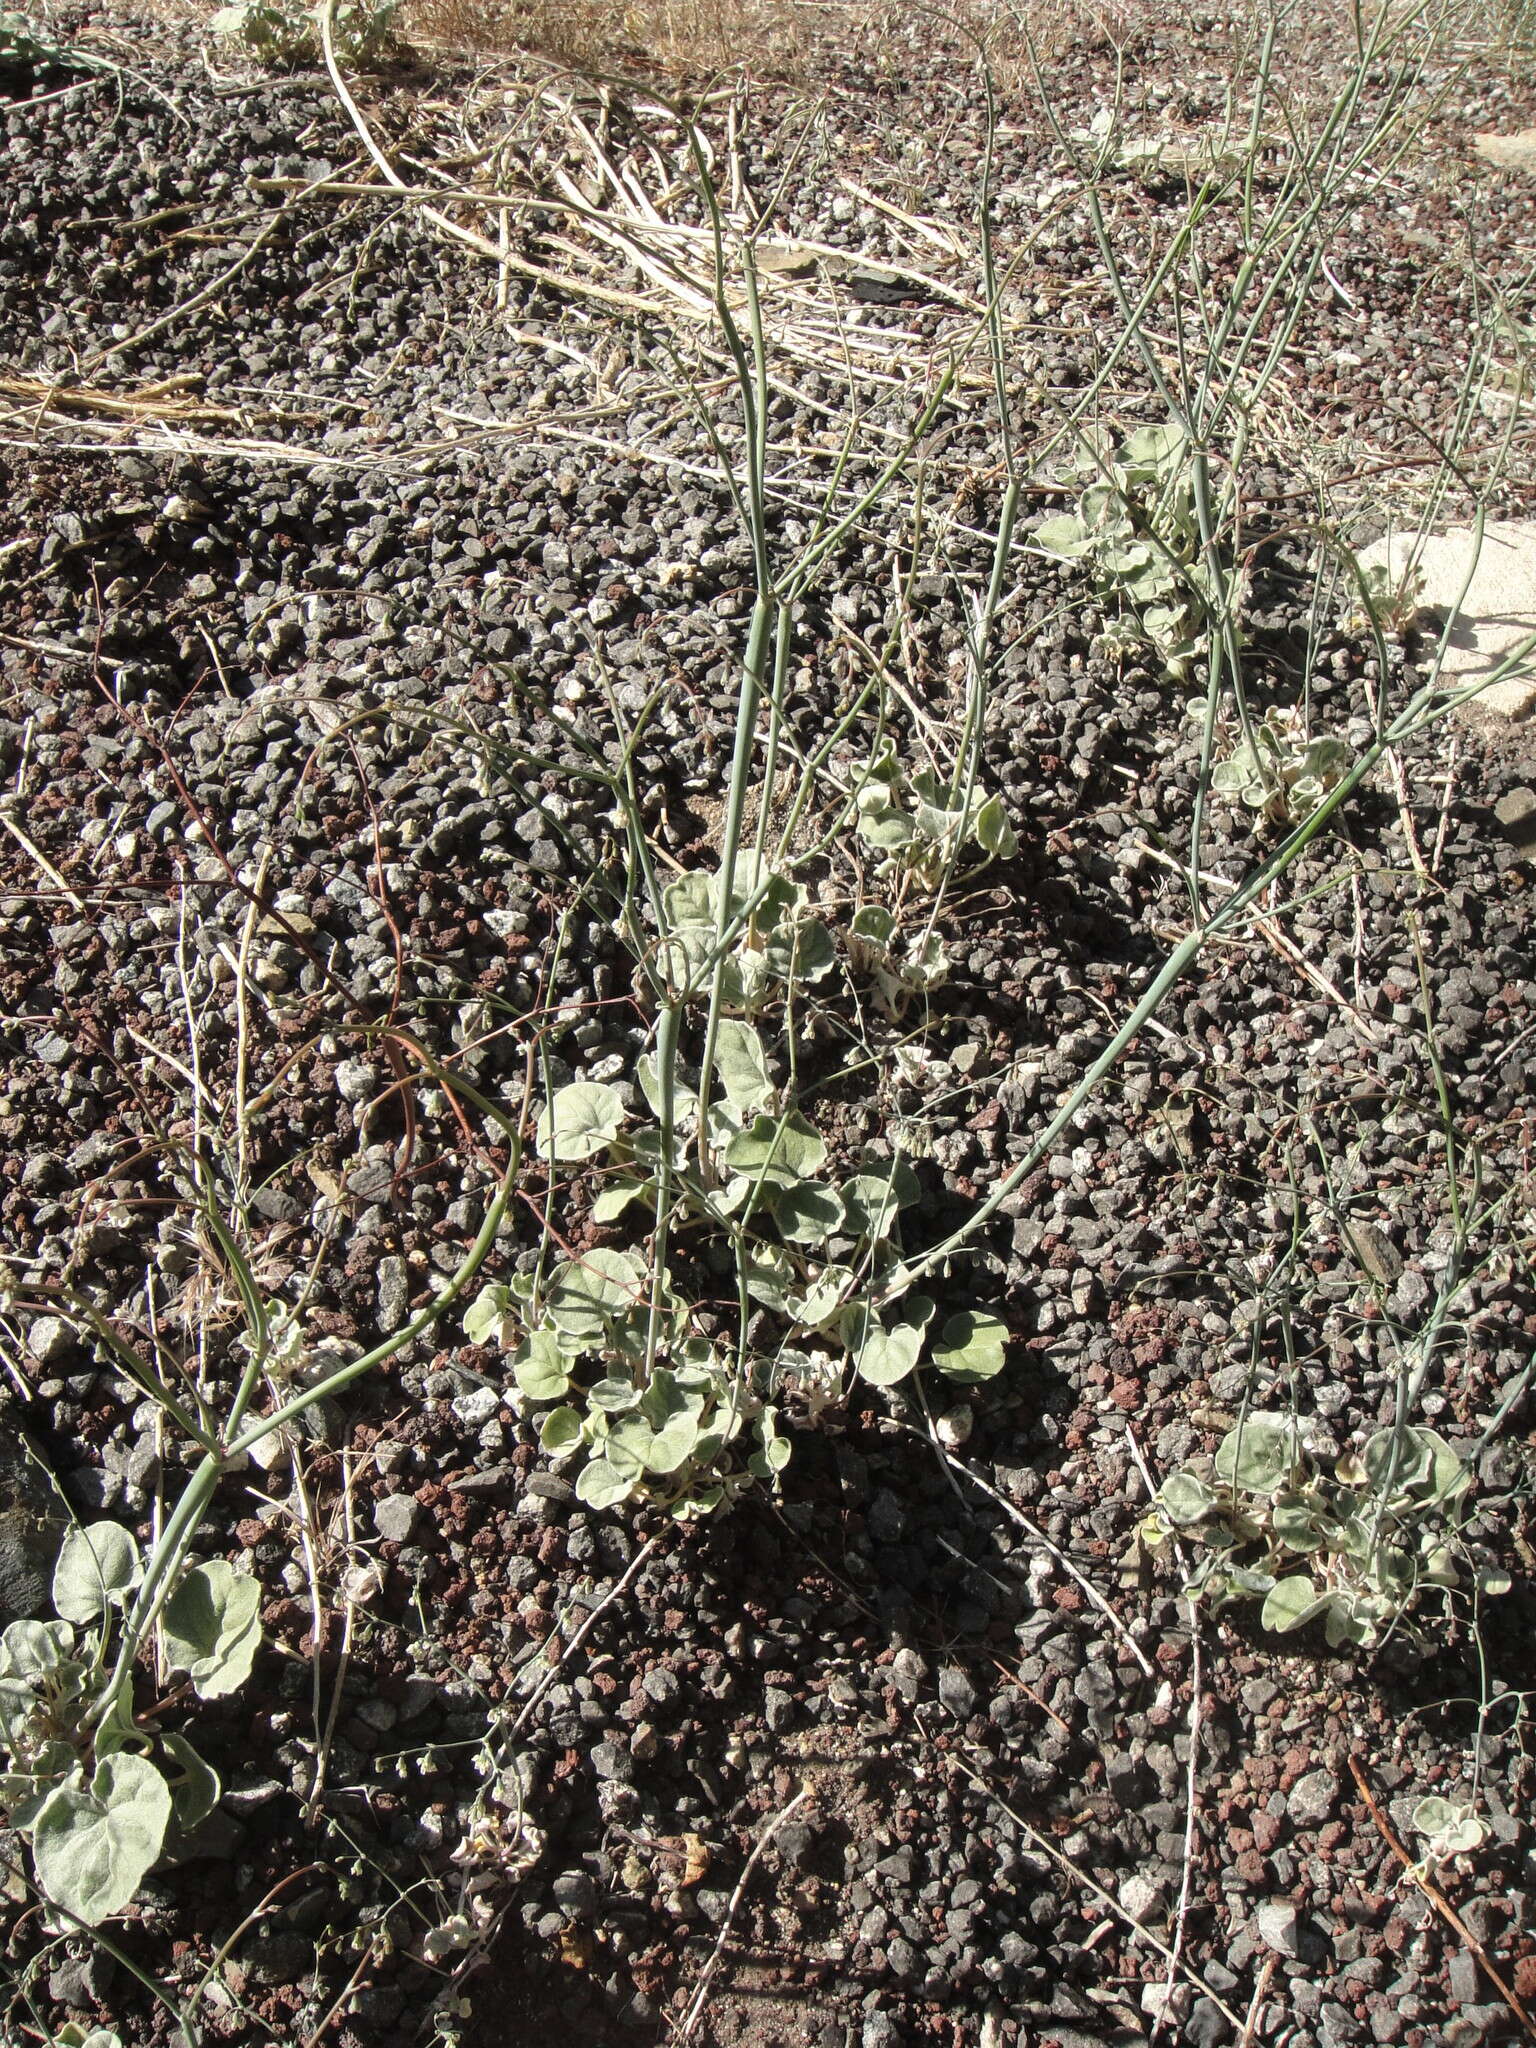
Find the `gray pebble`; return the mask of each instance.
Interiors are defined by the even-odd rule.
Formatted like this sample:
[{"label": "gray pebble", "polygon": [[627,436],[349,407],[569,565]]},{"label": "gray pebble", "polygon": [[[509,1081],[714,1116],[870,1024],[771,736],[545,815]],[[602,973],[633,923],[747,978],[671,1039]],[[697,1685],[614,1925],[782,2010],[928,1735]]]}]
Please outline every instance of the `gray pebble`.
[{"label": "gray pebble", "polygon": [[1300,1932],[1298,1910],[1291,1900],[1276,1899],[1267,1901],[1258,1907],[1255,1918],[1258,1934],[1268,1947],[1280,1954],[1292,1957],[1298,1956]]},{"label": "gray pebble", "polygon": [[375,1505],[373,1518],[376,1531],[382,1540],[402,1544],[409,1542],[417,1520],[418,1504],[410,1495],[401,1493],[388,1496]]}]

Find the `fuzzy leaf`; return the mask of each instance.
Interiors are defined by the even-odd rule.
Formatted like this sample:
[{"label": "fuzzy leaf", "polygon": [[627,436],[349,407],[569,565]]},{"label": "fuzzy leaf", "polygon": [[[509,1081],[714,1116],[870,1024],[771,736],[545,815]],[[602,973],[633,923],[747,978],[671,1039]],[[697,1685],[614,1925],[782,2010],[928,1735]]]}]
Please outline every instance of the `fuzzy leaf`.
[{"label": "fuzzy leaf", "polygon": [[592,1218],[595,1224],[606,1224],[616,1221],[633,1202],[655,1194],[656,1181],[627,1175],[609,1182],[597,1194],[592,1207]]},{"label": "fuzzy leaf", "polygon": [[641,1260],[634,1253],[601,1247],[586,1252],[581,1259],[564,1262],[554,1272],[548,1297],[549,1317],[563,1335],[581,1343],[599,1343],[608,1324],[634,1307],[643,1296],[646,1274]]},{"label": "fuzzy leaf", "polygon": [[514,1355],[513,1370],[520,1393],[533,1402],[557,1401],[565,1394],[569,1386],[569,1371],[555,1331],[547,1327],[532,1332]]},{"label": "fuzzy leaf", "polygon": [[1314,1503],[1299,1495],[1280,1495],[1275,1500],[1271,1515],[1271,1524],[1276,1538],[1288,1548],[1299,1553],[1312,1552],[1321,1546],[1323,1537]]},{"label": "fuzzy leaf", "polygon": [[933,1353],[934,1363],[947,1377],[961,1384],[974,1384],[990,1379],[1003,1369],[1008,1332],[1005,1325],[997,1318],[966,1309],[949,1317]]},{"label": "fuzzy leaf", "polygon": [[220,1697],[237,1689],[249,1675],[261,1636],[260,1621],[261,1587],[254,1578],[237,1573],[227,1560],[216,1559],[189,1570],[166,1603],[161,1622],[166,1656],[173,1667],[187,1671],[200,1698]]},{"label": "fuzzy leaf", "polygon": [[1176,425],[1165,424],[1136,429],[1125,440],[1118,451],[1117,459],[1130,483],[1150,483],[1159,481],[1178,466],[1184,455],[1186,440],[1183,430]]},{"label": "fuzzy leaf", "polygon": [[630,1380],[616,1377],[601,1378],[587,1390],[587,1400],[590,1407],[612,1414],[623,1414],[636,1407],[640,1399],[639,1391]]},{"label": "fuzzy leaf", "polygon": [[[637,1082],[653,1114],[660,1118],[663,1112],[663,1092],[655,1054],[647,1052],[638,1057],[635,1070]],[[672,1091],[672,1110],[674,1131],[697,1113],[697,1097],[695,1092],[681,1085],[674,1076]]]},{"label": "fuzzy leaf", "polygon": [[188,1832],[196,1828],[215,1806],[221,1794],[220,1780],[217,1774],[198,1753],[184,1735],[176,1731],[166,1731],[160,1738],[162,1748],[180,1768],[180,1775],[170,1782],[174,1816],[179,1827]]},{"label": "fuzzy leaf", "polygon": [[32,1844],[37,1879],[45,1895],[92,1927],[125,1908],[159,1855],[172,1814],[172,1797],[163,1777],[146,1758],[123,1751],[101,1761],[88,1785],[82,1775],[56,1789],[46,1800],[33,1825]]},{"label": "fuzzy leaf", "polygon": [[1292,1576],[1278,1581],[1267,1594],[1261,1612],[1261,1621],[1264,1626],[1280,1633],[1289,1632],[1302,1626],[1329,1603],[1326,1597],[1320,1598],[1313,1582],[1305,1576]]},{"label": "fuzzy leaf", "polygon": [[744,1116],[768,1109],[774,1100],[775,1091],[768,1075],[763,1051],[757,1032],[746,1022],[727,1018],[720,1023],[716,1054],[717,1071],[731,1107]]},{"label": "fuzzy leaf", "polygon": [[903,812],[887,805],[882,791],[878,806],[866,809],[861,806],[858,824],[859,833],[866,842],[880,851],[893,851],[911,843],[918,833],[914,821]]},{"label": "fuzzy leaf", "polygon": [[878,1326],[869,1331],[855,1357],[855,1366],[860,1377],[870,1384],[883,1387],[896,1384],[914,1370],[920,1357],[923,1339],[923,1330],[907,1325],[898,1325],[890,1331]]},{"label": "fuzzy leaf", "polygon": [[795,1272],[787,1255],[780,1247],[763,1242],[749,1244],[743,1264],[743,1272],[749,1297],[776,1313],[784,1313],[790,1292],[795,1282]]},{"label": "fuzzy leaf", "polygon": [[604,1083],[578,1082],[558,1090],[539,1119],[537,1137],[540,1155],[555,1161],[580,1161],[603,1151],[614,1142],[625,1117],[622,1100],[615,1089]]},{"label": "fuzzy leaf", "polygon": [[844,1315],[843,1334],[859,1376],[875,1386],[895,1385],[916,1367],[921,1353],[926,1327],[935,1310],[930,1298],[914,1293],[904,1298],[900,1320],[887,1327],[878,1322],[867,1302],[854,1304]]},{"label": "fuzzy leaf", "polygon": [[1092,535],[1077,514],[1067,514],[1045,521],[1028,536],[1032,546],[1041,552],[1060,559],[1074,559],[1089,553],[1093,545]]},{"label": "fuzzy leaf", "polygon": [[84,1527],[72,1526],[63,1539],[55,1569],[52,1590],[54,1609],[64,1621],[84,1625],[94,1621],[133,1587],[140,1573],[137,1546],[128,1531],[115,1522],[103,1521]]},{"label": "fuzzy leaf", "polygon": [[1394,1439],[1400,1435],[1389,1427],[1378,1432],[1365,1444],[1361,1458],[1372,1487],[1386,1487],[1390,1473],[1394,1492],[1410,1492],[1424,1502],[1451,1502],[1469,1487],[1471,1475],[1460,1456],[1439,1433],[1422,1425],[1402,1429],[1395,1462],[1393,1456]]},{"label": "fuzzy leaf", "polygon": [[638,1474],[632,1470],[620,1471],[605,1458],[593,1458],[583,1467],[575,1482],[575,1494],[585,1505],[598,1509],[616,1506],[629,1499],[636,1486]]},{"label": "fuzzy leaf", "polygon": [[793,943],[787,967],[779,965],[779,949],[770,948],[769,958],[782,979],[814,983],[824,978],[836,963],[836,950],[831,934],[824,923],[816,919],[806,919],[795,926]]},{"label": "fuzzy leaf", "polygon": [[1202,1521],[1216,1504],[1216,1495],[1201,1479],[1186,1470],[1178,1470],[1168,1476],[1159,1491],[1158,1500],[1170,1520],[1180,1527],[1192,1526]]},{"label": "fuzzy leaf", "polygon": [[985,800],[977,810],[972,828],[976,841],[988,854],[1005,859],[1011,858],[1017,849],[1017,838],[1000,798],[993,796]]},{"label": "fuzzy leaf", "polygon": [[1289,1416],[1255,1411],[1225,1437],[1215,1456],[1216,1476],[1245,1491],[1270,1494],[1289,1474],[1296,1458],[1296,1430]]},{"label": "fuzzy leaf", "polygon": [[786,1188],[815,1176],[826,1161],[826,1146],[797,1110],[779,1119],[760,1113],[748,1128],[734,1137],[726,1147],[724,1161],[731,1170],[768,1186]]},{"label": "fuzzy leaf", "polygon": [[804,1181],[794,1187],[775,1190],[768,1204],[782,1234],[788,1242],[804,1245],[820,1244],[844,1226],[843,1204],[832,1190],[814,1181]]},{"label": "fuzzy leaf", "polygon": [[482,1288],[462,1319],[466,1340],[473,1344],[484,1344],[492,1341],[511,1310],[512,1302],[510,1292],[504,1284],[493,1283]]},{"label": "fuzzy leaf", "polygon": [[696,1415],[679,1412],[653,1434],[644,1454],[644,1460],[647,1471],[660,1475],[668,1475],[680,1469],[694,1451],[700,1439],[700,1427]]},{"label": "fuzzy leaf", "polygon": [[896,919],[890,911],[879,905],[865,905],[855,912],[850,922],[849,931],[852,937],[868,945],[883,949],[888,947],[896,928]]},{"label": "fuzzy leaf", "polygon": [[557,1457],[567,1454],[579,1444],[582,1438],[581,1417],[575,1408],[567,1405],[555,1408],[545,1417],[540,1434],[540,1446],[547,1454]]},{"label": "fuzzy leaf", "polygon": [[877,1241],[888,1236],[900,1213],[900,1202],[893,1180],[881,1179],[872,1174],[859,1174],[844,1182],[840,1190],[848,1228],[859,1236]]},{"label": "fuzzy leaf", "polygon": [[1474,1851],[1484,1839],[1488,1830],[1469,1804],[1451,1801],[1437,1795],[1429,1795],[1418,1802],[1411,1817],[1415,1829],[1428,1840],[1432,1854],[1441,1859]]},{"label": "fuzzy leaf", "polygon": [[0,1680],[16,1680],[29,1683],[37,1676],[56,1670],[71,1660],[74,1643],[73,1629],[64,1621],[45,1622],[23,1619],[10,1624],[0,1636]]}]

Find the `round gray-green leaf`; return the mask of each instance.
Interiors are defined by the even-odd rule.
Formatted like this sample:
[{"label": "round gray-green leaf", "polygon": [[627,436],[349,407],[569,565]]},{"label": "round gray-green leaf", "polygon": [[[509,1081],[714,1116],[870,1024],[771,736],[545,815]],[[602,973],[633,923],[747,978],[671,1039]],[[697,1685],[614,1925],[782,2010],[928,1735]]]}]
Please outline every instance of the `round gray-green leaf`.
[{"label": "round gray-green leaf", "polygon": [[893,850],[909,844],[916,836],[915,826],[907,816],[895,808],[883,807],[883,792],[880,806],[860,813],[857,829],[863,839],[878,850]]},{"label": "round gray-green leaf", "polygon": [[556,1408],[545,1417],[540,1434],[540,1446],[548,1455],[561,1456],[575,1448],[582,1438],[582,1424],[580,1415],[574,1407],[567,1405]]},{"label": "round gray-green leaf", "polygon": [[220,1797],[221,1787],[218,1776],[181,1733],[169,1730],[160,1737],[162,1747],[180,1768],[180,1777],[171,1786],[175,1819],[182,1830],[191,1831],[210,1813]]},{"label": "round gray-green leaf", "polygon": [[505,1284],[493,1283],[482,1288],[462,1319],[466,1339],[473,1344],[488,1343],[499,1330],[511,1307],[511,1295]]},{"label": "round gray-green leaf", "polygon": [[161,1619],[166,1656],[174,1667],[188,1672],[200,1698],[220,1697],[237,1689],[248,1678],[260,1639],[261,1586],[254,1578],[237,1573],[227,1560],[216,1559],[189,1570],[168,1601]]},{"label": "round gray-green leaf", "polygon": [[607,1323],[639,1302],[644,1292],[645,1268],[637,1256],[628,1252],[600,1247],[587,1252],[579,1261],[564,1262],[554,1273],[548,1298],[549,1316],[566,1337],[595,1343],[602,1338]]},{"label": "round gray-green leaf", "polygon": [[856,910],[849,924],[849,932],[852,937],[869,945],[881,948],[888,947],[896,929],[896,919],[888,909],[878,905],[866,905]]},{"label": "round gray-green leaf", "polygon": [[1017,847],[1016,835],[1007,817],[1006,811],[1000,799],[995,796],[986,799],[977,810],[972,829],[977,843],[989,854],[1006,859],[1011,858]]},{"label": "round gray-green leaf", "polygon": [[638,1475],[631,1471],[620,1472],[605,1459],[594,1458],[584,1466],[575,1483],[576,1496],[586,1505],[599,1509],[618,1505],[627,1500],[634,1491]]},{"label": "round gray-green leaf", "polygon": [[85,1527],[73,1526],[63,1539],[54,1574],[52,1593],[55,1610],[64,1621],[86,1625],[101,1616],[109,1604],[123,1597],[137,1581],[139,1570],[137,1546],[128,1531],[113,1521],[102,1521]]},{"label": "round gray-green leaf", "polygon": [[[1378,1432],[1366,1443],[1361,1458],[1372,1486],[1385,1486],[1389,1474],[1395,1491],[1410,1491],[1429,1501],[1448,1502],[1467,1489],[1471,1475],[1459,1455],[1438,1432],[1423,1426],[1408,1426],[1398,1432],[1389,1427]],[[1393,1455],[1394,1441],[1398,1442],[1395,1464]]]},{"label": "round gray-green leaf", "polygon": [[1067,514],[1042,522],[1028,537],[1030,544],[1042,552],[1059,557],[1074,558],[1087,553],[1092,545],[1091,537],[1082,520],[1074,514]]},{"label": "round gray-green leaf", "polygon": [[728,1100],[733,1108],[744,1116],[767,1109],[773,1100],[775,1092],[768,1075],[762,1047],[757,1032],[748,1024],[738,1019],[725,1019],[720,1022],[716,1050],[716,1067]]},{"label": "round gray-green leaf", "polygon": [[654,1195],[656,1183],[653,1179],[643,1178],[630,1174],[624,1174],[603,1187],[595,1197],[592,1209],[592,1220],[599,1225],[615,1222],[634,1201]]},{"label": "round gray-green leaf", "polygon": [[534,1331],[520,1348],[514,1359],[513,1368],[519,1390],[527,1399],[538,1402],[559,1400],[570,1387],[567,1364],[555,1331],[545,1328]]},{"label": "round gray-green leaf", "polygon": [[1225,1437],[1214,1458],[1217,1477],[1243,1490],[1256,1493],[1270,1494],[1289,1475],[1296,1458],[1296,1430],[1291,1418],[1281,1414],[1258,1412],[1251,1414]]},{"label": "round gray-green leaf", "polygon": [[1306,1576],[1293,1576],[1277,1581],[1266,1595],[1261,1612],[1261,1621],[1264,1626],[1280,1633],[1289,1632],[1302,1626],[1328,1604],[1326,1597],[1320,1597],[1314,1583]]},{"label": "round gray-green leaf", "polygon": [[841,1201],[832,1190],[817,1182],[807,1181],[791,1188],[775,1190],[770,1199],[772,1214],[784,1237],[793,1244],[818,1245],[844,1226],[844,1210]]},{"label": "round gray-green leaf", "polygon": [[948,1317],[933,1353],[934,1362],[947,1377],[961,1384],[976,1384],[996,1376],[1003,1368],[1008,1331],[998,1318],[966,1309]]},{"label": "round gray-green leaf", "polygon": [[1328,1644],[1335,1648],[1366,1643],[1374,1633],[1373,1622],[1369,1616],[1358,1611],[1354,1600],[1345,1595],[1335,1595],[1326,1602],[1325,1633]]},{"label": "round gray-green leaf", "polygon": [[748,1128],[735,1136],[726,1147],[724,1163],[735,1172],[770,1186],[788,1187],[815,1176],[826,1161],[826,1145],[799,1112],[792,1112],[780,1119],[760,1113]]},{"label": "round gray-green leaf", "polygon": [[10,1624],[0,1636],[0,1679],[15,1679],[27,1682],[70,1661],[74,1645],[73,1629],[64,1621],[45,1622],[23,1619]]},{"label": "round gray-green leaf", "polygon": [[102,1760],[88,1786],[82,1776],[56,1789],[40,1809],[32,1829],[34,1864],[39,1885],[50,1899],[92,1927],[126,1907],[160,1854],[172,1813],[172,1795],[163,1777],[148,1760],[125,1750]]},{"label": "round gray-green leaf", "polygon": [[697,1416],[684,1413],[675,1416],[653,1435],[645,1453],[645,1466],[648,1471],[660,1475],[670,1474],[681,1468],[695,1450],[701,1433]]},{"label": "round gray-green leaf", "polygon": [[587,1398],[591,1407],[611,1413],[624,1413],[636,1407],[640,1398],[639,1391],[630,1380],[613,1375],[599,1380],[588,1389]]},{"label": "round gray-green leaf", "polygon": [[869,1174],[858,1174],[844,1182],[840,1190],[848,1227],[860,1236],[878,1240],[887,1236],[900,1211],[900,1202],[893,1182]]},{"label": "round gray-green leaf", "polygon": [[1170,1520],[1179,1526],[1190,1526],[1201,1522],[1216,1504],[1216,1495],[1201,1479],[1186,1470],[1179,1470],[1169,1475],[1160,1489],[1158,1501]]},{"label": "round gray-green leaf", "polygon": [[579,1161],[596,1155],[614,1142],[625,1118],[623,1102],[615,1089],[605,1083],[577,1082],[558,1090],[540,1117],[538,1127],[538,1148],[542,1156],[557,1161]]},{"label": "round gray-green leaf", "polygon": [[923,1329],[907,1324],[899,1324],[888,1331],[877,1324],[869,1329],[855,1355],[855,1366],[860,1377],[870,1384],[883,1387],[895,1384],[908,1376],[918,1363],[923,1343]]},{"label": "round gray-green leaf", "polygon": [[1412,1817],[1414,1828],[1429,1841],[1437,1854],[1446,1857],[1475,1851],[1486,1835],[1485,1825],[1468,1804],[1453,1802],[1437,1795],[1430,1795],[1420,1800],[1415,1807]]},{"label": "round gray-green leaf", "polygon": [[1293,1551],[1304,1553],[1318,1549],[1323,1541],[1314,1504],[1301,1495],[1281,1495],[1275,1500],[1271,1515],[1271,1524],[1275,1537]]},{"label": "round gray-green leaf", "polygon": [[815,919],[808,919],[795,926],[790,972],[795,980],[806,982],[815,982],[823,979],[836,963],[836,952],[832,937],[825,924]]}]

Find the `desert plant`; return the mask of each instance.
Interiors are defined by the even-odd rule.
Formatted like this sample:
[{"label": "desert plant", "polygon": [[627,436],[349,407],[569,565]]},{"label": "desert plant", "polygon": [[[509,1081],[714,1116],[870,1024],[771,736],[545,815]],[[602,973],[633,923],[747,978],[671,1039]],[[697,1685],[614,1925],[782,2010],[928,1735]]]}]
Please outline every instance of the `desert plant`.
[{"label": "desert plant", "polygon": [[[300,0],[237,0],[237,4],[221,8],[212,18],[213,29],[235,41],[262,63],[283,67],[316,61],[321,51],[321,29],[317,8],[303,6]],[[400,0],[336,0],[331,14],[333,46],[337,57],[351,68],[364,68],[377,63],[390,49]]]},{"label": "desert plant", "polygon": [[[495,1342],[510,1354],[517,1406],[541,1409],[540,1446],[559,1462],[579,1462],[575,1491],[591,1507],[646,1500],[688,1519],[728,1503],[755,1480],[772,1480],[790,1459],[782,1426],[788,1399],[816,1411],[841,1395],[848,1371],[881,1388],[905,1380],[925,1357],[952,1381],[973,1385],[1002,1369],[1006,1332],[995,1318],[968,1309],[952,1315],[931,1335],[936,1304],[914,1293],[884,1317],[872,1301],[880,1276],[900,1254],[900,1213],[918,1199],[917,1180],[899,1156],[869,1157],[841,1181],[828,1177],[826,1143],[771,1078],[759,1034],[742,1020],[726,1018],[718,1030],[715,1061],[723,1097],[704,1114],[698,1093],[674,1073],[669,1092],[653,1062],[639,1074],[656,1122],[633,1121],[616,1087],[576,1082],[553,1094],[539,1119],[538,1148],[549,1161],[600,1174],[591,1220],[602,1227],[619,1223],[633,1207],[653,1212],[665,1178],[677,1207],[669,1233],[679,1258],[665,1262],[639,1249],[597,1246],[558,1264],[545,1280],[528,1273],[483,1289],[464,1319],[471,1342]],[[710,1276],[734,1270],[739,1299],[736,1331],[725,1339],[708,1302]]]},{"label": "desert plant", "polygon": [[1508,1583],[1482,1565],[1461,1533],[1471,1475],[1460,1456],[1437,1432],[1422,1426],[1387,1427],[1371,1437],[1358,1454],[1346,1453],[1327,1466],[1305,1448],[1303,1432],[1291,1416],[1254,1411],[1225,1436],[1209,1468],[1195,1461],[1170,1474],[1139,1534],[1154,1551],[1176,1534],[1197,1540],[1201,1552],[1184,1588],[1186,1596],[1216,1611],[1237,1601],[1259,1600],[1263,1626],[1285,1634],[1320,1619],[1331,1646],[1372,1646],[1391,1631],[1418,1636],[1414,1610],[1428,1593],[1447,1593],[1473,1578],[1484,1594],[1503,1590]]},{"label": "desert plant", "polygon": [[[1258,812],[1276,824],[1291,825],[1310,817],[1352,766],[1355,755],[1345,742],[1330,735],[1307,739],[1299,712],[1277,709],[1270,712],[1212,772],[1212,789]],[[1202,700],[1191,711],[1203,719],[1205,708]]]},{"label": "desert plant", "polygon": [[[181,1732],[148,1733],[134,1717],[127,1694],[111,1687],[112,1648],[130,1598],[142,1580],[141,1559],[131,1534],[113,1521],[72,1528],[61,1547],[51,1588],[56,1620],[13,1622],[0,1637],[0,1741],[9,1756],[0,1791],[10,1824],[30,1840],[38,1885],[47,1898],[90,1926],[124,1908],[160,1855],[172,1823],[188,1831],[207,1815],[220,1794],[218,1778]],[[159,1639],[168,1667],[186,1673],[200,1699],[229,1693],[246,1680],[260,1639],[259,1586],[222,1559],[182,1570],[159,1616]]]},{"label": "desert plant", "polygon": [[1119,442],[1107,434],[1084,439],[1074,468],[1086,482],[1073,512],[1042,522],[1029,537],[1033,549],[1060,561],[1082,561],[1100,595],[1116,604],[1120,613],[1099,638],[1104,650],[1125,653],[1150,645],[1171,677],[1182,678],[1206,646],[1206,613],[1232,604],[1230,591],[1216,591],[1203,543],[1188,436],[1179,425],[1141,427]]}]

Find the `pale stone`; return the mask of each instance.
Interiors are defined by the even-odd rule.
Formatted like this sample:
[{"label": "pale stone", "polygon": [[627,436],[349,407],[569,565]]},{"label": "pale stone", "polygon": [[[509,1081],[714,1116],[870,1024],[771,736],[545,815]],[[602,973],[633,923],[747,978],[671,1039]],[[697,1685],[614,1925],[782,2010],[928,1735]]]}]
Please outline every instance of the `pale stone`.
[{"label": "pale stone", "polygon": [[1536,172],[1536,129],[1528,129],[1510,134],[1488,132],[1476,134],[1473,138],[1474,149],[1487,161],[1500,168]]},{"label": "pale stone", "polygon": [[[1536,521],[1489,521],[1484,526],[1480,550],[1474,528],[1456,528],[1421,538],[1413,532],[1396,534],[1361,551],[1362,570],[1385,566],[1390,583],[1400,585],[1413,563],[1423,581],[1417,595],[1418,607],[1451,619],[1441,674],[1448,683],[1465,687],[1495,673],[1503,661],[1536,634]],[[1521,721],[1536,715],[1536,651],[1535,647],[1507,674],[1461,707],[1463,716],[1476,721]]]}]

